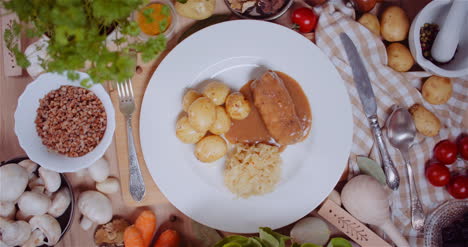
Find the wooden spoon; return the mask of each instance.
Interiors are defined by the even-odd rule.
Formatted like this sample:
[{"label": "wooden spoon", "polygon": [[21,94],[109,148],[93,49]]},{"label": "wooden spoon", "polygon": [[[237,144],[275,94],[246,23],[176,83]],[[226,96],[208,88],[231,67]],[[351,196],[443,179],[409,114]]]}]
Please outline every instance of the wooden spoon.
[{"label": "wooden spoon", "polygon": [[409,246],[409,244],[395,226],[390,219],[388,196],[388,191],[384,189],[380,183],[375,179],[366,175],[360,175],[351,179],[344,187],[341,194],[342,203],[349,213],[359,220],[365,223],[377,226],[383,230],[397,246]]}]

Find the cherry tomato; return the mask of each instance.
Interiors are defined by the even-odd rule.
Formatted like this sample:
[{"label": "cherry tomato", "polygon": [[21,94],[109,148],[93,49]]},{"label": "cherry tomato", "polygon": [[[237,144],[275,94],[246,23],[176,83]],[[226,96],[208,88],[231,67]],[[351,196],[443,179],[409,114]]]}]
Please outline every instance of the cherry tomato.
[{"label": "cherry tomato", "polygon": [[437,160],[445,164],[451,164],[455,162],[457,158],[457,154],[458,152],[456,144],[448,140],[443,140],[436,145],[434,149],[434,155]]},{"label": "cherry tomato", "polygon": [[468,177],[466,176],[456,176],[458,177],[454,177],[448,186],[448,191],[454,198],[459,199],[463,199],[468,198]]},{"label": "cherry tomato", "polygon": [[458,141],[458,147],[460,155],[463,159],[468,160],[468,136],[461,136],[459,140]]},{"label": "cherry tomato", "polygon": [[294,24],[298,26],[299,31],[302,33],[307,33],[312,31],[315,30],[317,23],[318,18],[316,14],[309,8],[303,7],[295,10],[293,12],[291,16],[291,20]]},{"label": "cherry tomato", "polygon": [[447,185],[450,181],[450,172],[448,168],[444,165],[440,163],[432,163],[426,170],[426,176],[428,180],[432,185],[437,186],[443,186]]}]

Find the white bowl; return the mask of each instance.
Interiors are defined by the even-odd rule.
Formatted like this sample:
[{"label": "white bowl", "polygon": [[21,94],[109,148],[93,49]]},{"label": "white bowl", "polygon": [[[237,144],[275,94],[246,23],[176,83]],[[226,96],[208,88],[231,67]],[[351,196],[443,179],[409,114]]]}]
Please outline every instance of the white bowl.
[{"label": "white bowl", "polygon": [[19,143],[31,160],[48,169],[58,172],[74,172],[90,166],[98,159],[103,156],[105,152],[111,143],[115,127],[115,112],[110,97],[104,88],[99,84],[95,84],[89,89],[96,94],[103,104],[107,117],[107,127],[101,142],[90,152],[83,156],[79,157],[68,157],[50,150],[42,144],[42,141],[36,131],[35,119],[37,115],[36,111],[39,106],[39,100],[51,91],[57,89],[63,85],[81,86],[79,81],[89,77],[86,73],[78,72],[80,79],[76,81],[69,80],[66,75],[62,75],[53,73],[46,73],[41,75],[27,86],[25,90],[19,98],[17,108],[14,115],[15,121],[15,132],[19,140]]},{"label": "white bowl", "polygon": [[[454,59],[447,64],[438,66],[423,57],[420,42],[420,28],[426,23],[433,23],[438,24],[441,28],[451,6],[451,0],[439,0],[431,2],[423,8],[415,18],[412,23],[409,34],[409,44],[411,52],[417,63],[425,70],[434,74],[446,77],[461,77],[468,76],[468,29],[466,28],[462,29],[462,33],[460,35],[460,42]],[[468,23],[468,14],[465,18],[465,23]]]}]

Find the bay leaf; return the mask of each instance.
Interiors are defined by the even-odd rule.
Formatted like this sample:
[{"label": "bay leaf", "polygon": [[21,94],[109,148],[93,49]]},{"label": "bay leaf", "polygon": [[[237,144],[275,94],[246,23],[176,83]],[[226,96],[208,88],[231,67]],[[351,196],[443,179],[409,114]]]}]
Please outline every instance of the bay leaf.
[{"label": "bay leaf", "polygon": [[213,246],[223,238],[220,235],[216,230],[201,224],[195,221],[192,221],[192,230],[194,237],[198,240],[200,244],[196,246],[205,247],[211,247]]},{"label": "bay leaf", "polygon": [[380,164],[379,164],[375,161],[364,156],[357,156],[357,164],[361,172],[367,175],[374,177],[377,181],[383,185],[386,185],[386,177],[384,172]]}]

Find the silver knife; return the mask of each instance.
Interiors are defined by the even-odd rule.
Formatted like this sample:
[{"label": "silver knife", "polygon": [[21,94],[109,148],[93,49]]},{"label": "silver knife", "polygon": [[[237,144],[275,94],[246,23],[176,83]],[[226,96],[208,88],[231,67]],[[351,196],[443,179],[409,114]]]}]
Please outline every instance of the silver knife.
[{"label": "silver knife", "polygon": [[388,152],[385,142],[384,143],[382,132],[378,121],[377,112],[377,106],[371,83],[362,60],[354,44],[347,34],[341,32],[340,39],[344,46],[352,71],[354,80],[365,114],[367,117],[375,139],[377,143],[382,162],[382,164],[386,177],[386,184],[393,190],[398,189],[400,181],[398,173]]}]

